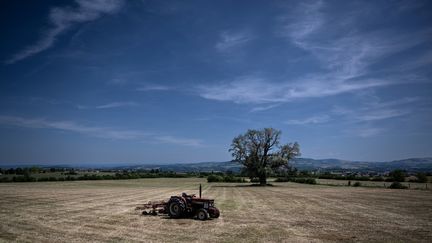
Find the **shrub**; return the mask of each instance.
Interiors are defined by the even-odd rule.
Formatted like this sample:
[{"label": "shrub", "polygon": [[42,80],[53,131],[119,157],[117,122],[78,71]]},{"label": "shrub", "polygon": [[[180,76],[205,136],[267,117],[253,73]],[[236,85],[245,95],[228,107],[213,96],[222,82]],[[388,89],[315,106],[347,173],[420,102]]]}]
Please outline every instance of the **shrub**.
[{"label": "shrub", "polygon": [[217,175],[209,175],[207,178],[207,182],[211,183],[212,182],[222,182],[223,180],[223,178],[221,176]]},{"label": "shrub", "polygon": [[231,175],[227,175],[223,178],[223,182],[239,183],[244,182],[245,182],[244,178],[236,177],[235,177]]},{"label": "shrub", "polygon": [[396,181],[392,183],[389,188],[394,189],[405,189],[408,187],[406,186],[405,186],[399,182],[397,181]]},{"label": "shrub", "polygon": [[212,174],[207,177],[207,182],[211,183],[212,182],[223,182],[236,183],[240,183],[245,182],[245,179],[240,177],[235,177],[232,175],[227,175],[223,176]]},{"label": "shrub", "polygon": [[384,181],[384,178],[380,176],[375,176],[377,177],[374,177],[370,180],[375,181]]},{"label": "shrub", "polygon": [[277,178],[276,178],[275,182],[289,182],[290,180],[290,178],[288,177],[279,177]]},{"label": "shrub", "polygon": [[406,178],[405,172],[401,170],[393,170],[393,171],[389,173],[389,177],[394,181],[400,182],[404,182],[405,180],[405,176]]},{"label": "shrub", "polygon": [[307,184],[317,184],[316,180],[313,178],[292,178],[290,181],[298,183]]},{"label": "shrub", "polygon": [[7,177],[0,177],[0,182],[11,182],[11,180]]},{"label": "shrub", "polygon": [[280,177],[276,179],[275,182],[292,182],[306,184],[317,184],[315,178],[294,178],[284,177]]},{"label": "shrub", "polygon": [[353,185],[353,187],[357,187],[361,186],[361,183],[359,182],[355,182]]},{"label": "shrub", "polygon": [[418,173],[417,172],[416,178],[417,176],[417,182],[422,183],[426,183],[427,181],[427,177],[425,173],[420,173],[422,172]]}]

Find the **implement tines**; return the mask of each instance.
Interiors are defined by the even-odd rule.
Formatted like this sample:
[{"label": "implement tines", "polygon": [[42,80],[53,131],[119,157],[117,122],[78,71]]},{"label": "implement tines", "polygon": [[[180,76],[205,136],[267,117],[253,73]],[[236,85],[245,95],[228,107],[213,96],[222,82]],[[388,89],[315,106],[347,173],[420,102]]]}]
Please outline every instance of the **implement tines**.
[{"label": "implement tines", "polygon": [[143,210],[142,214],[145,215],[156,215],[159,213],[164,213],[167,202],[163,200],[159,200],[161,201],[149,201],[148,203],[140,205],[135,208],[135,210]]}]

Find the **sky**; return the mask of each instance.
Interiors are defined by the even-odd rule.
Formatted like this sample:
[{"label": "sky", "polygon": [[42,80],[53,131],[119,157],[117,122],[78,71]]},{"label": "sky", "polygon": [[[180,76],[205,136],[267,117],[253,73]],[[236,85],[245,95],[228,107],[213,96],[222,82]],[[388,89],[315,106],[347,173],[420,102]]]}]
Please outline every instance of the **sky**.
[{"label": "sky", "polygon": [[231,160],[229,148],[233,138],[249,129],[272,127],[282,131],[282,143],[298,141],[303,158],[335,158],[362,161],[385,161],[415,157],[432,156],[432,1],[226,1],[132,1],[114,0],[28,1],[18,0],[0,2],[0,164],[41,163],[47,164],[120,163],[179,163]]}]

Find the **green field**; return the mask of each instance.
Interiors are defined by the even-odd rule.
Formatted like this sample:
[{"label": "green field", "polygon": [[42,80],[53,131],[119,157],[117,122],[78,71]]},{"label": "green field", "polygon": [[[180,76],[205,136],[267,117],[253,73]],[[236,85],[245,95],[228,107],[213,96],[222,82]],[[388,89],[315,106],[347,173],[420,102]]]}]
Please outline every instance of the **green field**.
[{"label": "green field", "polygon": [[[432,237],[432,192],[427,190],[395,190],[379,188],[353,187],[337,187],[291,183],[275,183],[273,187],[251,187],[244,184],[207,184],[204,179],[189,178],[185,179],[148,179],[105,181],[43,182],[35,183],[0,183],[0,241],[39,242],[73,242],[94,241],[98,242],[139,241],[170,242],[186,241],[225,242],[327,242],[333,241],[418,242],[429,242]],[[143,216],[134,208],[139,204],[152,200],[166,199],[171,195],[183,193],[197,193],[199,183],[203,183],[203,196],[216,198],[216,204],[221,210],[221,218],[202,222],[191,219],[169,219],[163,216]]]}]

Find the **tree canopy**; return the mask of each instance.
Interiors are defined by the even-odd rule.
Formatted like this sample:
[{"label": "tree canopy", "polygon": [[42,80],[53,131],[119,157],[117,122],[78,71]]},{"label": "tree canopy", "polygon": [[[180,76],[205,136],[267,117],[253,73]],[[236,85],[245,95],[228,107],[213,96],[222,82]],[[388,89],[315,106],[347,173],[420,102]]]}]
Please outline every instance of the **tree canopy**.
[{"label": "tree canopy", "polygon": [[230,150],[235,161],[241,163],[250,177],[259,179],[261,185],[266,185],[268,175],[275,170],[288,165],[288,162],[292,159],[300,155],[300,150],[299,145],[297,142],[280,145],[281,131],[271,128],[265,128],[260,130],[256,130],[250,129],[245,133],[238,136],[233,139]]}]

